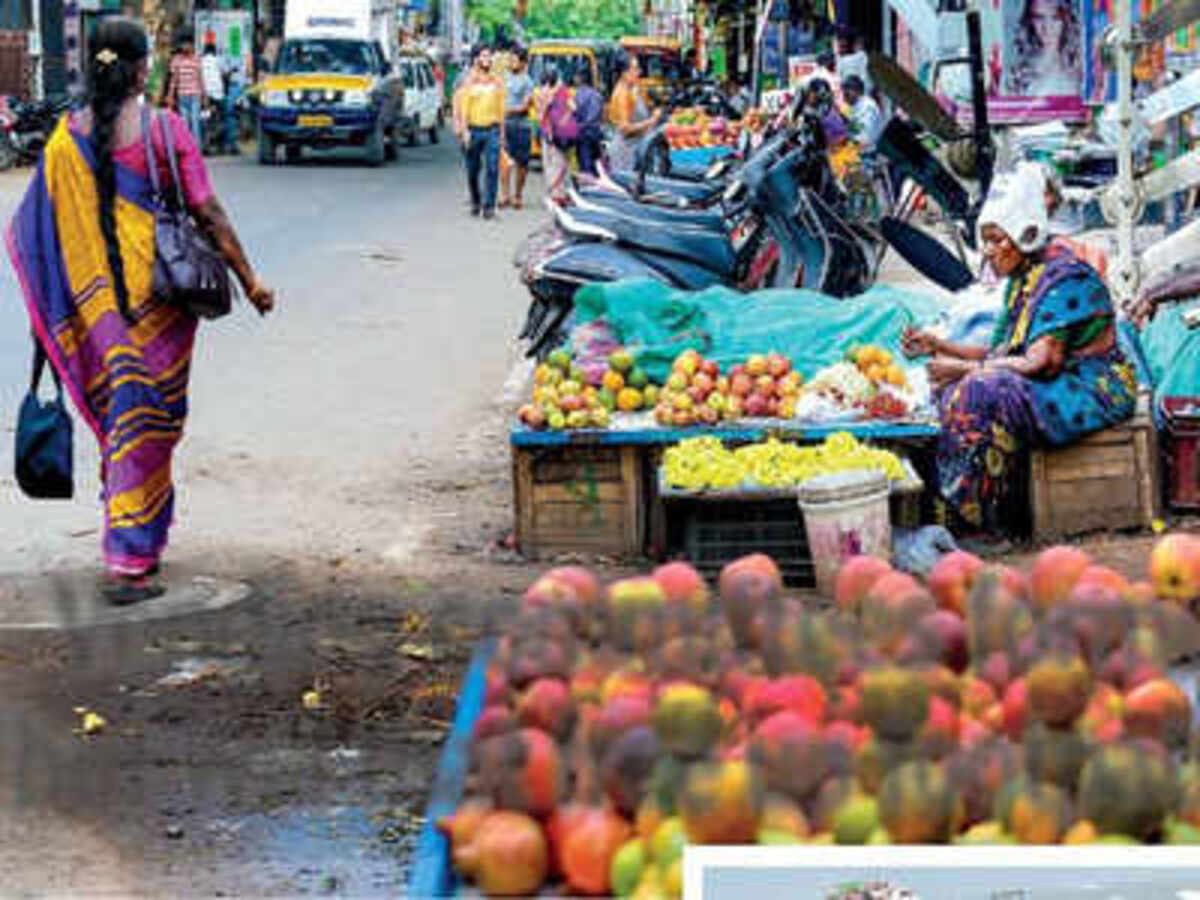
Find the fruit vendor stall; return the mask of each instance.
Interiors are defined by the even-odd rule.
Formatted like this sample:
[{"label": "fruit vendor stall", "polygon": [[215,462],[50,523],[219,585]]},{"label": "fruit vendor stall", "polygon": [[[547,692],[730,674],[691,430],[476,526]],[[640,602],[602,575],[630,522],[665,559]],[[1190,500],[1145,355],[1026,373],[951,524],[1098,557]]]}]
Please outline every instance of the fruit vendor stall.
[{"label": "fruit vendor stall", "polygon": [[713,587],[686,561],[603,584],[586,568],[568,565],[547,571],[527,589],[516,617],[478,650],[466,677],[408,884],[413,896],[601,895],[672,900],[682,896],[682,855],[687,844],[835,845],[1200,844],[1200,784],[1194,716],[1196,668],[1181,661],[1200,650],[1200,536],[1174,532],[1159,539],[1130,578],[1069,545],[1047,548],[1026,568],[989,564],[963,551],[944,555],[923,580],[894,570],[885,559],[859,554],[844,562],[829,593],[817,599],[788,594],[775,560],[757,553],[727,564]]},{"label": "fruit vendor stall", "polygon": [[812,584],[814,573],[798,499],[799,487],[814,478],[863,468],[881,473],[891,486],[897,523],[912,527],[921,519],[920,501],[938,428],[923,367],[908,364],[897,352],[902,329],[913,320],[912,310],[884,288],[863,300],[833,301],[811,292],[778,292],[757,302],[751,317],[744,299],[730,305],[728,292],[712,291],[683,298],[648,285],[613,285],[579,292],[580,321],[568,343],[535,369],[531,394],[511,432],[516,533],[521,551],[534,558],[574,552],[629,557],[687,553],[711,576],[744,545],[774,545],[791,582]]}]

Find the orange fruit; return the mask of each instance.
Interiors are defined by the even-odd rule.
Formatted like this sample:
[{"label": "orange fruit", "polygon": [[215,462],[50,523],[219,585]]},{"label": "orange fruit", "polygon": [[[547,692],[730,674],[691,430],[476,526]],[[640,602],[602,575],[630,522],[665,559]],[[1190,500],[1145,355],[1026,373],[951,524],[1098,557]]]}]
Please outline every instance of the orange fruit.
[{"label": "orange fruit", "polygon": [[618,372],[611,369],[605,372],[602,381],[602,386],[610,391],[612,394],[617,395],[624,388],[625,384],[624,376]]}]

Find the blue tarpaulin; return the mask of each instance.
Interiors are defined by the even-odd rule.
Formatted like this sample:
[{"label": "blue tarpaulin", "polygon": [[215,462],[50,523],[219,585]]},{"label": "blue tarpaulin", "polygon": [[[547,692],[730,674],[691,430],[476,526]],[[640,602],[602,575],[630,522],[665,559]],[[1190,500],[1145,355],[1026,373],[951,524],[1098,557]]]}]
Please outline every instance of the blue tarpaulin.
[{"label": "blue tarpaulin", "polygon": [[939,301],[927,295],[878,284],[857,298],[839,299],[808,290],[769,290],[746,294],[720,286],[697,292],[675,290],[652,280],[633,280],[591,284],[576,294],[576,321],[580,324],[603,318],[653,381],[664,382],[676,357],[686,349],[694,349],[727,369],[752,354],[775,351],[790,357],[795,368],[807,379],[821,369],[843,358],[846,350],[856,344],[879,344],[899,356],[901,335],[907,326],[932,323],[939,309]]}]

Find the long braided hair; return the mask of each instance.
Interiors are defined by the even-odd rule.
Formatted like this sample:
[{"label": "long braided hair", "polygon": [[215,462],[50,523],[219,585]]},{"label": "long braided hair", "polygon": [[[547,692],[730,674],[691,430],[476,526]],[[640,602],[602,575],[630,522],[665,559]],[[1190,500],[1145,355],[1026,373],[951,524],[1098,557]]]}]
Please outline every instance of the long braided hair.
[{"label": "long braided hair", "polygon": [[119,309],[126,320],[133,322],[115,218],[116,186],[116,169],[113,153],[118,118],[124,103],[139,89],[141,67],[149,55],[148,38],[143,28],[131,19],[115,18],[102,21],[97,27],[91,42],[92,54],[88,67],[88,96],[93,119],[91,140],[97,155],[97,180],[99,196],[99,222],[104,239]]}]

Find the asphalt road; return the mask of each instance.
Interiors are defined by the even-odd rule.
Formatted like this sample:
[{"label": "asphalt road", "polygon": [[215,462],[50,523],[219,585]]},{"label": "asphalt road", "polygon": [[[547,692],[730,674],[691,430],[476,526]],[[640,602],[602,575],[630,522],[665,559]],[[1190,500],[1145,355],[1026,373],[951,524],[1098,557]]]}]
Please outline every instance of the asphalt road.
[{"label": "asphalt road", "polygon": [[[467,216],[460,153],[452,141],[431,147],[424,138],[418,147],[402,147],[399,160],[374,170],[349,157],[323,156],[293,167],[261,168],[248,156],[212,160],[212,178],[261,277],[278,289],[278,312],[262,320],[244,303],[226,320],[203,325],[194,364],[191,417],[177,458],[177,522],[169,554],[217,562],[226,551],[347,555],[402,564],[411,558],[427,529],[419,489],[496,452],[496,405],[518,355],[513,342],[527,303],[510,264],[513,247],[541,219],[540,176],[534,174],[525,210],[487,222]],[[97,455],[91,435],[77,422],[76,500],[66,503],[33,503],[20,495],[12,478],[12,428],[27,384],[30,353],[26,317],[8,259],[0,267],[0,522],[0,573],[97,566],[100,518]],[[0,175],[0,218],[7,221],[25,189],[31,169]]]}]

